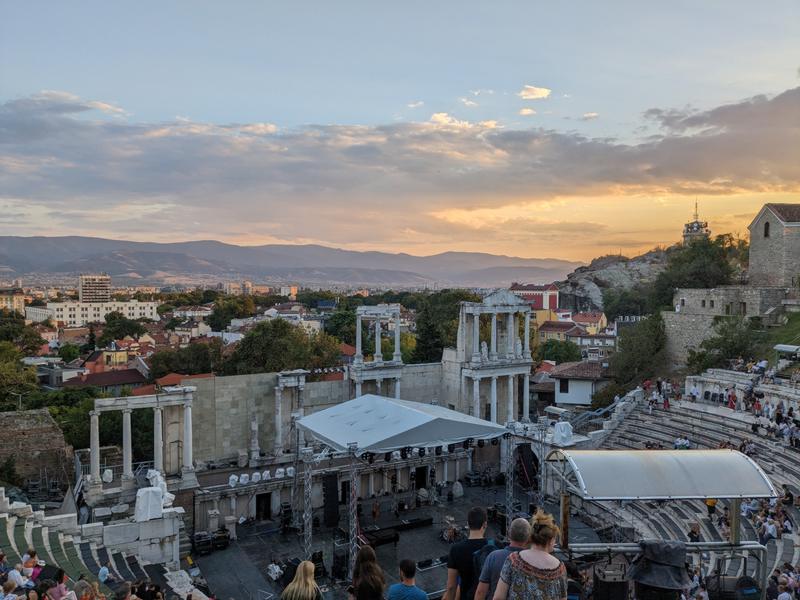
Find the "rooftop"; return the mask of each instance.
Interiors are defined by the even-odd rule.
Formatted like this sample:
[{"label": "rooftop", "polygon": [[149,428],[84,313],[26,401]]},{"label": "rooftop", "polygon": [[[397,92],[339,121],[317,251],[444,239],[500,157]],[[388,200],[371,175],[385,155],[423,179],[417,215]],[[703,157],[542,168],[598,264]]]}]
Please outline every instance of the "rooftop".
[{"label": "rooftop", "polygon": [[785,223],[800,223],[800,204],[790,203],[769,203],[765,205]]},{"label": "rooftop", "polygon": [[92,386],[103,387],[121,385],[132,385],[137,386],[145,383],[146,379],[137,369],[125,369],[94,374],[88,374],[68,380],[62,385],[65,387],[77,387]]},{"label": "rooftop", "polygon": [[522,284],[515,282],[508,288],[512,291],[557,291],[558,287],[554,283],[546,284],[538,285],[540,284]]},{"label": "rooftop", "polygon": [[577,361],[563,363],[555,367],[549,375],[555,379],[574,379],[597,380],[604,379],[606,370],[599,361]]}]

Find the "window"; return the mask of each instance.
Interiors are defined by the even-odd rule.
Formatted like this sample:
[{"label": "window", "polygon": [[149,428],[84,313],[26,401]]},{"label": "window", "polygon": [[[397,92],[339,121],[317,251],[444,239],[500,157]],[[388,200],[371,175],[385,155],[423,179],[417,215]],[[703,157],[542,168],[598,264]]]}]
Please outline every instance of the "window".
[{"label": "window", "polygon": [[764,232],[763,237],[765,238],[769,238],[770,236],[770,224],[768,221],[764,223]]},{"label": "window", "polygon": [[491,407],[488,403],[485,407],[484,416],[484,420],[489,421],[491,421]]},{"label": "window", "polygon": [[680,304],[682,307],[685,306],[686,302],[685,298],[681,298],[680,300]]},{"label": "window", "polygon": [[714,300],[710,300],[710,308],[714,308],[715,306],[715,302]]},{"label": "window", "polygon": [[559,392],[563,394],[568,394],[569,392],[569,380],[567,379],[559,379]]},{"label": "window", "polygon": [[725,313],[726,315],[730,315],[731,313],[731,304],[729,303],[725,305]]},{"label": "window", "polygon": [[701,307],[703,307],[703,309],[706,305],[706,300],[702,299],[704,300],[701,300]]}]

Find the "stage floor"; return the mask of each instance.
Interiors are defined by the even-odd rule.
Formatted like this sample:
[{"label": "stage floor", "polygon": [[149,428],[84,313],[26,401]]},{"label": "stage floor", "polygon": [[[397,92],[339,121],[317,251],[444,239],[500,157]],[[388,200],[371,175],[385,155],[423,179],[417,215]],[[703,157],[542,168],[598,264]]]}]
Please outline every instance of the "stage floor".
[{"label": "stage floor", "polygon": [[[247,598],[239,591],[244,589],[256,599],[258,590],[266,590],[279,597],[282,587],[265,576],[267,567],[273,559],[279,562],[301,557],[303,553],[303,536],[293,533],[281,534],[277,521],[266,521],[237,528],[238,541],[229,549],[196,559],[212,591],[220,598]],[[446,556],[451,546],[440,537],[445,517],[452,516],[460,526],[466,524],[466,513],[474,506],[488,507],[505,501],[504,486],[488,487],[464,487],[464,496],[441,506],[414,508],[401,513],[401,519],[422,518],[431,517],[434,525],[400,532],[398,545],[388,544],[376,547],[376,554],[390,584],[398,581],[397,564],[401,559],[410,558],[417,562]],[[445,589],[447,575],[446,563],[432,568],[417,571],[417,585],[430,594]],[[334,551],[333,530],[324,528],[314,532],[313,551],[323,551],[325,566],[330,576]],[[570,542],[598,542],[598,538],[594,531],[573,517],[570,529]],[[398,524],[392,509],[394,499],[390,496],[381,498],[381,514],[375,524],[382,528]],[[346,586],[335,585],[329,577],[319,581],[326,599],[346,598]],[[365,501],[360,522],[363,530],[372,526],[371,501]],[[348,527],[346,506],[340,506],[340,527],[346,531]],[[490,523],[487,538],[499,535],[497,524]],[[528,497],[521,491],[516,497],[523,507],[528,507]],[[558,507],[549,505],[549,510],[558,518]],[[314,513],[322,520],[322,508]]]}]

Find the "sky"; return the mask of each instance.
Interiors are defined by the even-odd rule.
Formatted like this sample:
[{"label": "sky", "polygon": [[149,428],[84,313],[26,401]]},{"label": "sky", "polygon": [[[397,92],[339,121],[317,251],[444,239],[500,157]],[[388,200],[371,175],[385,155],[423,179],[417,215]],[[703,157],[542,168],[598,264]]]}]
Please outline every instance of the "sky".
[{"label": "sky", "polygon": [[587,261],[606,253],[633,254],[677,241],[697,202],[713,232],[746,235],[746,226],[764,202],[800,202],[800,2],[777,0],[766,5],[747,1],[599,2],[464,1],[206,2],[68,3],[0,0],[0,235],[82,235],[152,241],[215,239],[238,244],[313,243],[349,249],[429,254],[457,250]]}]

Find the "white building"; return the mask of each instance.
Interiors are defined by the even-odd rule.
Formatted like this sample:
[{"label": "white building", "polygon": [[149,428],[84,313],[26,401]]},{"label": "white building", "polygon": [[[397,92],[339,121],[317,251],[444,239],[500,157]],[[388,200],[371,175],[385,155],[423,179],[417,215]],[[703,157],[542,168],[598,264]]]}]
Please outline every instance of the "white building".
[{"label": "white building", "polygon": [[107,303],[111,301],[111,276],[104,274],[83,274],[79,276],[79,301],[85,303]]},{"label": "white building", "polygon": [[161,320],[157,310],[158,302],[140,302],[135,300],[124,302],[82,302],[78,301],[58,302],[49,302],[46,309],[27,307],[25,316],[31,321],[40,322],[50,319],[54,322],[61,322],[68,326],[81,326],[91,323],[104,321],[107,314],[114,312],[118,312],[127,318],[133,320],[146,318],[155,321]]},{"label": "white building", "polygon": [[594,394],[610,383],[605,374],[605,368],[600,361],[587,360],[576,362],[567,362],[556,366],[550,373],[550,377],[555,380],[555,403],[559,406],[567,404],[586,406],[590,405]]}]

